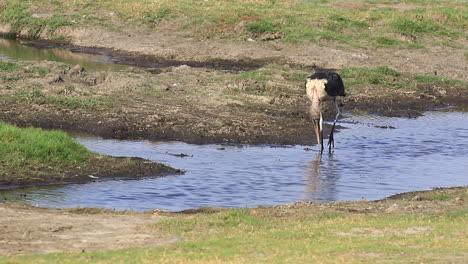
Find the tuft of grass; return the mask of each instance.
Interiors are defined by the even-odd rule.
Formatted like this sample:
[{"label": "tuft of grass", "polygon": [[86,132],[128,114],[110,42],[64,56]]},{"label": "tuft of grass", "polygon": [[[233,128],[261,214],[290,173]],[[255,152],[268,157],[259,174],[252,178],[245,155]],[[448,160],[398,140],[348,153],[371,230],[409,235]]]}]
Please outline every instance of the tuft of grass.
[{"label": "tuft of grass", "polygon": [[427,196],[430,200],[441,201],[448,201],[453,199],[453,197],[448,194],[440,193],[439,194],[435,193],[436,194],[430,194]]},{"label": "tuft of grass", "polygon": [[466,83],[463,82],[463,81],[451,79],[443,77],[438,76],[418,75],[416,75],[415,78],[416,81],[427,85],[445,86],[449,85],[454,86],[463,86],[467,87]]},{"label": "tuft of grass", "polygon": [[378,87],[393,93],[398,90],[405,91],[417,91],[421,89],[421,87],[447,87],[464,89],[468,89],[468,84],[463,81],[436,76],[418,75],[398,72],[386,66],[382,66],[380,67],[367,69],[363,68],[347,67],[342,69],[340,73],[344,79],[347,89],[352,93],[362,91],[366,87],[378,86]]},{"label": "tuft of grass", "polygon": [[59,167],[82,163],[91,156],[91,152],[77,142],[72,138],[63,132],[59,131],[46,131],[34,128],[19,128],[0,121],[0,164],[5,167],[26,169],[27,168]]},{"label": "tuft of grass", "polygon": [[397,46],[403,44],[403,42],[397,39],[385,36],[381,36],[376,38],[375,39],[375,43],[379,46]]},{"label": "tuft of grass", "polygon": [[263,82],[267,80],[272,74],[273,73],[268,70],[264,69],[259,69],[255,70],[252,70],[244,72],[236,76],[236,79],[239,80],[252,79]]},{"label": "tuft of grass", "polygon": [[[65,96],[51,96],[47,95],[41,91],[37,90],[31,91],[20,91],[15,94],[7,97],[11,99],[19,98],[17,99],[27,100],[30,102],[37,104],[48,104],[57,108],[58,109],[73,109],[93,107],[102,104],[100,100],[96,98],[80,98]],[[68,85],[65,89],[69,90],[73,90],[75,88]]]},{"label": "tuft of grass", "polygon": [[10,62],[5,62],[1,61],[0,64],[0,71],[9,72],[11,72],[15,70],[20,68],[21,66],[17,64]]},{"label": "tuft of grass", "polygon": [[30,77],[37,77],[41,78],[44,77],[52,71],[50,68],[40,67],[32,67],[30,68],[25,68],[24,71],[25,73],[29,73],[30,75]]},{"label": "tuft of grass", "polygon": [[48,27],[49,32],[53,32],[57,29],[62,26],[69,26],[75,24],[72,22],[62,14],[54,14],[50,19],[48,22],[49,29]]},{"label": "tuft of grass", "polygon": [[388,87],[400,88],[405,86],[409,84],[405,81],[397,81],[401,74],[390,68],[385,66],[375,68],[371,69],[366,69],[351,67],[344,68],[340,72],[342,76],[347,82],[350,87],[355,86],[366,84],[376,85]]},{"label": "tuft of grass", "polygon": [[[0,6],[0,21],[10,24],[12,28],[11,31],[16,33],[26,29],[30,37],[37,37],[43,29],[48,26],[48,32],[54,32],[58,27],[75,24],[68,19],[62,14],[53,14],[53,16],[49,18],[42,18],[35,16],[33,16],[34,4],[28,2],[15,0],[11,0],[4,6]],[[61,3],[58,1],[51,1],[51,4],[61,7]],[[37,1],[39,5],[44,1]]]},{"label": "tuft of grass", "polygon": [[37,36],[47,23],[47,22],[37,17],[33,17],[31,12],[29,10],[30,4],[23,1],[9,1],[7,5],[1,7],[3,7],[0,13],[0,20],[7,23],[11,25],[12,29],[10,30],[13,32],[19,32],[24,29],[27,29],[29,35],[33,36]]},{"label": "tuft of grass", "polygon": [[280,31],[280,29],[276,26],[271,23],[272,22],[264,21],[256,21],[258,22],[253,22],[247,25],[247,29],[252,33],[256,34],[269,33],[275,33]]},{"label": "tuft of grass", "polygon": [[405,17],[398,17],[390,22],[390,26],[393,31],[401,34],[410,36],[419,35],[425,33],[437,32],[440,28],[437,24],[423,21],[414,21],[409,18]]},{"label": "tuft of grass", "polygon": [[251,230],[261,225],[261,220],[256,217],[251,215],[248,209],[241,209],[237,210],[226,210],[218,213],[202,215],[196,218],[182,218],[165,221],[149,226],[152,229],[158,230],[160,232],[165,232],[168,230],[176,230],[177,235],[189,232],[198,232],[209,229],[214,232],[224,229],[235,229],[239,228],[243,230]]},{"label": "tuft of grass", "polygon": [[170,17],[170,15],[174,12],[171,8],[167,7],[162,7],[162,8],[155,10],[157,11],[149,10],[145,11],[141,19],[141,22],[147,24],[153,25],[153,26],[159,22]]}]

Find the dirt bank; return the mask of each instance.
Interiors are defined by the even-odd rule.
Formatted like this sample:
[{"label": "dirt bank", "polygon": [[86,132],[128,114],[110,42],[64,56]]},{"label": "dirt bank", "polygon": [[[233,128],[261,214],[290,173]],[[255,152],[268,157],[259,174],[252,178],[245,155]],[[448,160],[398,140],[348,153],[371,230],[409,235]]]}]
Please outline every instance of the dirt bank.
[{"label": "dirt bank", "polygon": [[179,174],[184,173],[180,170],[172,168],[163,164],[139,158],[113,157],[102,156],[89,159],[84,166],[69,166],[61,167],[60,171],[49,169],[38,168],[34,171],[26,171],[11,172],[11,170],[7,170],[7,173],[0,171],[0,189],[25,188],[23,187],[57,184],[80,183],[105,179],[123,177],[133,179],[137,179],[143,177],[160,177],[172,174]]},{"label": "dirt bank", "polygon": [[[422,49],[403,49],[399,50],[383,48],[378,48],[370,46],[366,48],[342,49],[334,45],[324,46],[309,44],[300,45],[273,41],[259,41],[255,42],[189,38],[184,36],[184,32],[173,32],[173,28],[177,28],[173,20],[159,25],[157,30],[149,30],[141,27],[139,28],[122,26],[122,32],[111,32],[94,28],[84,28],[62,27],[53,35],[64,37],[73,45],[89,47],[97,47],[132,53],[136,55],[151,56],[164,60],[173,61],[188,61],[206,63],[216,61],[249,62],[257,64],[264,62],[280,64],[298,65],[311,68],[340,69],[344,67],[376,67],[385,65],[401,72],[429,75],[435,75],[464,80],[468,80],[468,67],[463,49],[459,49],[447,47],[429,47]],[[52,36],[42,35],[42,37],[49,38]],[[466,46],[466,42],[460,44]]]},{"label": "dirt bank", "polygon": [[[314,144],[314,139],[308,113],[309,103],[304,93],[303,78],[313,70],[308,68],[268,65],[251,72],[235,72],[184,66],[163,68],[154,73],[138,69],[116,72],[90,72],[78,65],[73,67],[59,63],[45,61],[18,63],[15,69],[2,74],[4,81],[0,90],[0,120],[23,126],[80,130],[105,137],[122,138],[140,138],[181,140],[193,143],[266,143],[289,144]],[[341,99],[344,111],[349,111],[409,117],[419,116],[423,111],[446,105],[445,101],[456,97],[460,103],[466,102],[468,90],[465,82],[454,83],[439,81],[435,84],[415,83],[413,88],[378,87],[367,84],[348,86],[348,96]],[[332,120],[335,111],[332,103],[324,103],[325,119]]]},{"label": "dirt bank", "polygon": [[[179,213],[172,213],[155,210],[142,213],[130,212],[124,212],[96,209],[47,209],[12,203],[0,203],[0,255],[41,254],[60,252],[76,252],[97,251],[135,247],[147,247],[171,244],[183,240],[181,236],[160,234],[149,228],[145,228],[145,225],[166,219],[178,218],[187,214],[197,214],[216,213],[221,209],[201,210],[190,210]],[[379,201],[338,202],[321,204],[305,202],[299,202],[291,204],[272,207],[255,208],[256,212],[273,217],[279,216],[300,214],[304,211],[321,213],[326,212],[338,212],[346,214],[380,215],[385,214],[403,214],[410,213],[414,215],[443,212],[451,212],[467,207],[466,198],[467,187],[462,188],[439,189],[431,191],[406,193]]]}]

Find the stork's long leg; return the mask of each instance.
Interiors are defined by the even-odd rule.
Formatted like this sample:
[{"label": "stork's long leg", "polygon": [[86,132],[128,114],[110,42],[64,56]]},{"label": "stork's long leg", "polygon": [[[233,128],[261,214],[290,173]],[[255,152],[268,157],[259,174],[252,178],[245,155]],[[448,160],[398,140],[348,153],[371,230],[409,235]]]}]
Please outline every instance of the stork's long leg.
[{"label": "stork's long leg", "polygon": [[333,123],[329,137],[328,145],[329,149],[330,152],[333,146],[334,149],[334,131],[336,123],[341,113],[340,109],[336,100],[336,98],[334,98],[334,101],[336,108],[337,113],[335,117],[334,123]]},{"label": "stork's long leg", "polygon": [[320,111],[319,127],[320,138],[320,142],[317,142],[320,144],[321,148],[321,152],[323,152],[324,147],[323,140],[323,117],[321,112]]}]

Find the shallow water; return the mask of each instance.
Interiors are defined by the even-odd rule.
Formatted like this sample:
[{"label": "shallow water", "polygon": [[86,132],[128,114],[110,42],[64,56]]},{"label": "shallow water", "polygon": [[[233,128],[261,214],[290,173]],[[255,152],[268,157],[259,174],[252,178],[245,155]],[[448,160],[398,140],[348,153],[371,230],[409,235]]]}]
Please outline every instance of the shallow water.
[{"label": "shallow water", "polygon": [[[319,202],[366,199],[371,200],[383,198],[396,193],[415,190],[468,185],[468,113],[448,112],[428,112],[424,116],[414,119],[371,117],[367,116],[347,116],[340,123],[347,128],[336,134],[336,147],[333,154],[326,153],[318,154],[316,146],[311,146],[312,151],[305,151],[306,146],[264,146],[195,145],[178,142],[164,142],[105,140],[95,137],[77,137],[78,141],[94,151],[117,156],[137,156],[162,162],[187,171],[184,175],[136,180],[111,180],[69,185],[26,189],[4,192],[3,196],[10,200],[17,199],[41,206],[62,208],[67,207],[101,207],[120,210],[129,209],[141,211],[158,208],[174,211],[205,206],[224,207],[249,207],[274,205],[306,200]],[[174,155],[182,153],[190,156],[181,158]]]},{"label": "shallow water", "polygon": [[108,54],[102,52],[93,54],[89,53],[75,52],[69,49],[59,48],[37,48],[25,45],[23,45],[18,41],[0,38],[0,59],[18,61],[16,60],[37,61],[42,61],[46,60],[51,61],[56,61],[74,65],[79,64],[87,70],[117,71],[126,69],[130,66],[119,64],[118,58],[113,58]]},{"label": "shallow water", "polygon": [[118,71],[127,69],[130,67],[134,67],[152,70],[168,67],[175,67],[183,65],[187,65],[191,67],[213,68],[218,70],[239,72],[239,71],[255,69],[263,65],[263,62],[257,62],[253,61],[245,62],[226,61],[218,60],[200,62],[198,61],[177,61],[147,56],[140,57],[136,56],[124,56],[120,55],[116,52],[109,52],[105,49],[80,47],[54,44],[38,46],[32,46],[25,41],[0,38],[0,60],[8,60],[19,61],[23,60],[30,61],[44,61],[44,60],[61,62],[73,65],[79,64],[87,70],[92,71]]}]

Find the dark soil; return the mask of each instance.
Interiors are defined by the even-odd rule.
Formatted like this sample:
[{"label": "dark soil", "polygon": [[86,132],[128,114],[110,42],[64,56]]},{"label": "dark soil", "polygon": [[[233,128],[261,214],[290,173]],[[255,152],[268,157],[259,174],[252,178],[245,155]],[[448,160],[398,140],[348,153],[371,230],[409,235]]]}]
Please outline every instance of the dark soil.
[{"label": "dark soil", "polygon": [[209,68],[226,71],[242,71],[255,69],[270,64],[276,63],[275,59],[256,59],[242,58],[238,60],[216,59],[212,59],[204,61],[190,60],[178,60],[170,59],[153,55],[146,55],[140,53],[101,47],[86,47],[74,45],[66,41],[48,40],[39,39],[37,40],[30,40],[26,42],[28,46],[44,49],[55,48],[63,48],[78,53],[99,54],[107,57],[117,64],[129,65],[132,66],[146,68],[150,72],[158,72],[163,70],[168,67],[175,67],[185,65],[192,67],[205,68]]},{"label": "dark soil", "polygon": [[[81,131],[105,137],[122,139],[141,138],[160,140],[179,140],[191,143],[301,144],[308,145],[314,144],[314,136],[308,112],[309,103],[304,95],[302,82],[285,78],[283,72],[276,74],[265,84],[253,79],[237,79],[238,73],[202,68],[194,68],[186,65],[159,69],[157,74],[141,70],[131,70],[124,72],[88,72],[79,66],[66,68],[62,63],[40,62],[27,65],[23,68],[8,74],[6,78],[14,80],[6,83],[0,91],[0,120],[16,125]],[[466,106],[468,101],[468,90],[444,87],[446,95],[441,95],[436,91],[428,89],[415,93],[403,93],[396,91],[375,91],[375,94],[352,94],[340,99],[344,113],[353,112],[413,118],[420,115],[425,111],[453,105]],[[323,102],[323,109],[325,120],[332,121],[335,114],[333,102]],[[69,100],[96,100],[97,103],[90,105],[73,105]],[[52,71],[41,78],[30,71],[46,68]],[[309,69],[293,69],[289,75],[293,75],[299,72],[310,72]],[[330,126],[326,124],[325,130],[326,134]]]},{"label": "dark soil", "polygon": [[61,172],[52,171],[34,171],[26,175],[14,173],[9,173],[5,175],[0,171],[0,189],[24,188],[24,187],[59,184],[81,183],[106,179],[115,178],[137,179],[143,177],[159,177],[184,173],[181,171],[162,164],[138,158],[114,157],[104,157],[100,156],[92,159],[83,166],[74,166],[63,168]]}]

